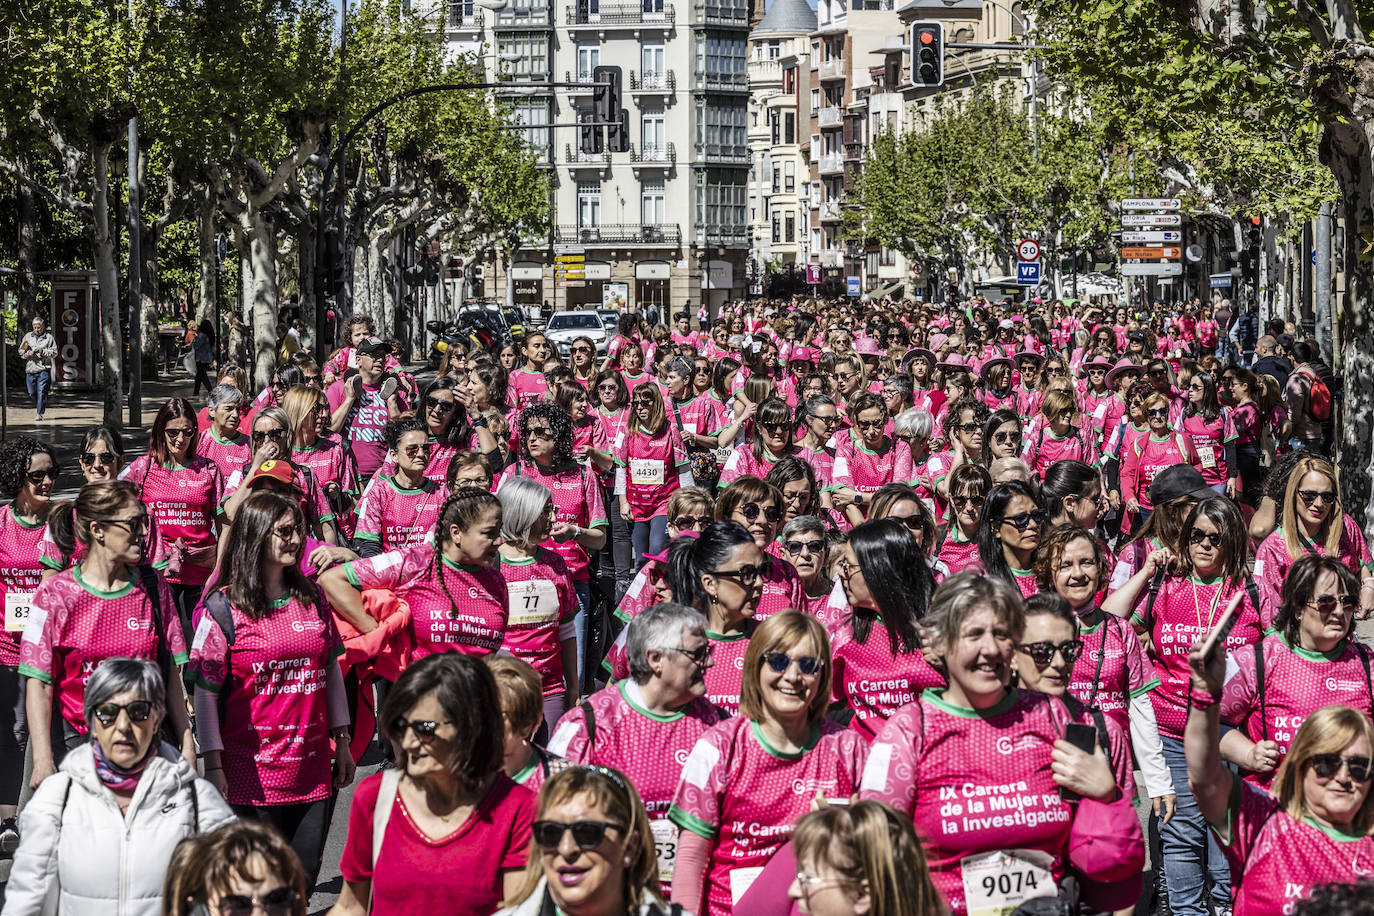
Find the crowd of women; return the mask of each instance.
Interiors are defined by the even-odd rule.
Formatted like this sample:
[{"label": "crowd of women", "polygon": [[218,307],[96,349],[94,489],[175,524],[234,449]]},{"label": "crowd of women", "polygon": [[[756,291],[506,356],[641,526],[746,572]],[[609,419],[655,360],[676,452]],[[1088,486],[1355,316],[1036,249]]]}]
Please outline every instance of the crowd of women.
[{"label": "crowd of women", "polygon": [[[701,916],[751,911],[898,915],[1131,912],[1139,900],[1176,915],[1305,912],[1374,870],[1371,658],[1354,625],[1374,610],[1374,564],[1359,525],[1343,509],[1338,473],[1311,438],[1294,439],[1273,377],[1219,361],[1210,309],[1196,305],[1135,315],[1079,302],[1010,306],[975,300],[955,308],[799,303],[733,307],[709,327],[651,327],[627,313],[605,353],[581,337],[560,354],[538,330],[489,352],[448,351],[436,377],[421,384],[361,317],[323,366],[298,352],[256,393],[239,367],[223,366],[203,408],[175,397],[158,410],[142,455],[101,427],[84,437],[75,498],[55,501],[62,471],[52,447],[24,435],[0,444],[0,586],[6,600],[0,664],[0,852],[14,854],[4,913],[303,913],[321,869],[339,790],[351,787],[338,916],[415,913],[611,916],[673,904]],[[375,739],[387,765],[354,786],[356,765]],[[1157,881],[1142,888],[1147,844]]]}]

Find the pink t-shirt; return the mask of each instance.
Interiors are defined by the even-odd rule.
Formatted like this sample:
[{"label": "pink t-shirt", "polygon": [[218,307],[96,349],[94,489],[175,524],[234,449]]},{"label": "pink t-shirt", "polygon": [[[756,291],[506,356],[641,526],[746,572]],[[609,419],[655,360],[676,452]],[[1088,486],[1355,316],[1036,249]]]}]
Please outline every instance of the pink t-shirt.
[{"label": "pink t-shirt", "polygon": [[532,665],[541,677],[544,696],[561,695],[565,689],[561,658],[561,645],[565,633],[571,639],[570,626],[579,606],[566,563],[558,554],[541,547],[534,557],[517,561],[501,555],[496,566],[506,582],[509,604],[508,615],[502,649]]},{"label": "pink t-shirt", "polygon": [[339,866],[344,880],[352,882],[371,881],[371,916],[414,916],[417,912],[450,916],[489,916],[497,910],[503,895],[503,873],[524,868],[527,862],[531,827],[537,809],[534,794],[499,772],[482,801],[464,823],[444,837],[433,838],[422,832],[408,813],[401,791],[397,792],[376,864],[372,863],[372,825],[383,775],[379,772],[357,784],[350,807],[347,837]]},{"label": "pink t-shirt", "polygon": [[1129,704],[1134,698],[1157,687],[1159,682],[1133,629],[1121,619],[1095,610],[1096,624],[1080,626],[1080,638],[1084,644],[1084,651],[1075,662],[1068,688],[1069,694],[1086,705],[1098,708],[1109,718],[1126,730],[1129,726]]},{"label": "pink t-shirt", "polygon": [[911,484],[918,480],[908,443],[900,440],[886,439],[883,449],[871,451],[862,445],[853,429],[846,434],[836,435],[836,453],[831,488],[848,487],[862,494],[871,494],[886,484],[896,482]]},{"label": "pink t-shirt", "polygon": [[[1267,536],[1257,549],[1253,572],[1260,598],[1261,619],[1266,628],[1270,627],[1280,605],[1282,584],[1295,560],[1289,556],[1281,526]],[[1342,531],[1337,550],[1337,558],[1361,579],[1374,575],[1374,559],[1359,526],[1349,514],[1342,516]],[[1299,535],[1299,541],[1305,551],[1312,554],[1323,554],[1325,549],[1307,541]]]},{"label": "pink t-shirt", "polygon": [[354,461],[351,454],[336,441],[322,437],[310,448],[293,448],[291,460],[296,465],[308,468],[321,488],[330,483],[336,483],[343,492],[356,494],[359,489]]},{"label": "pink t-shirt", "polygon": [[[192,456],[185,466],[164,466],[147,455],[134,460],[118,476],[131,482],[139,489],[139,497],[158,526],[160,543],[168,550],[179,539],[190,549],[213,554],[218,537],[216,520],[220,505],[226,493],[225,480],[214,463],[200,456]],[[168,561],[163,557],[155,557],[153,565],[162,571],[170,584],[203,585],[209,578],[211,568],[187,562],[182,564],[180,574],[174,575],[167,571]]]},{"label": "pink t-shirt", "polygon": [[1091,427],[1072,427],[1064,437],[1058,437],[1048,426],[1042,426],[1038,432],[1024,443],[1022,457],[1030,467],[1037,478],[1042,478],[1049,467],[1060,460],[1076,460],[1094,466],[1100,457],[1092,442],[1095,435]]},{"label": "pink t-shirt", "polygon": [[432,538],[440,510],[448,494],[447,487],[426,477],[418,488],[403,488],[394,477],[379,475],[372,478],[365,490],[359,508],[355,538],[379,543],[383,552],[409,548]]},{"label": "pink t-shirt", "polygon": [[416,640],[411,658],[415,660],[443,651],[452,651],[481,656],[497,651],[502,644],[508,616],[508,591],[502,574],[494,568],[462,565],[440,555],[436,577],[435,547],[428,543],[344,564],[346,579],[358,589],[390,589],[407,602],[412,614],[411,626]]},{"label": "pink t-shirt", "polygon": [[[770,554],[765,556],[765,561],[760,571],[762,590],[754,616],[755,621],[761,621],[772,615],[787,609],[800,609],[804,603],[804,590],[800,579],[794,567],[788,562]],[[770,547],[776,550],[777,546],[775,541]]]},{"label": "pink t-shirt", "polygon": [[1321,826],[1309,818],[1298,821],[1282,810],[1272,795],[1241,780],[1233,780],[1228,815],[1229,836],[1217,835],[1230,868],[1235,892],[1235,912],[1251,916],[1279,916],[1293,912],[1296,902],[1307,897],[1316,886],[1332,883],[1351,883],[1374,872],[1374,836],[1346,834]]},{"label": "pink t-shirt", "polygon": [[1199,415],[1185,416],[1182,426],[1183,431],[1191,440],[1200,463],[1200,470],[1204,480],[1210,486],[1225,483],[1234,469],[1228,469],[1225,454],[1225,445],[1236,440],[1236,432],[1229,409],[1222,408],[1221,413],[1216,420],[1206,421]]},{"label": "pink t-shirt", "polygon": [[249,437],[241,432],[233,439],[228,440],[220,439],[211,428],[206,428],[200,433],[196,450],[197,454],[214,462],[219,468],[222,476],[227,479],[233,472],[247,463],[252,454]]},{"label": "pink t-shirt", "polygon": [[78,566],[43,581],[34,594],[32,612],[20,646],[19,673],[53,687],[62,717],[80,734],[88,733],[83,710],[85,684],[100,663],[112,657],[135,657],[158,661],[159,628],[173,664],[184,664],[188,657],[184,636],[166,583],[159,577],[157,603],[160,613],[155,620],[153,598],[142,588],[136,568],[127,568],[128,583],[116,591],[99,591],[86,583]]},{"label": "pink t-shirt", "polygon": [[542,372],[534,372],[523,367],[513,370],[508,376],[508,388],[517,408],[522,409],[540,401],[547,390],[547,383]]},{"label": "pink t-shirt", "polygon": [[951,523],[936,553],[937,558],[946,565],[951,575],[969,569],[981,569],[981,561],[976,540],[965,541],[960,539],[960,533],[956,525]]},{"label": "pink t-shirt", "polygon": [[[584,528],[607,527],[609,523],[604,505],[600,486],[594,473],[586,465],[573,462],[557,468],[543,468],[537,464],[519,461],[518,473],[548,488],[551,492],[558,521]],[[573,581],[587,582],[590,576],[590,558],[586,550],[573,538],[560,542],[550,539],[543,544],[562,558]],[[517,465],[509,465],[502,474],[501,486],[517,473]]]},{"label": "pink t-shirt", "polygon": [[809,811],[817,793],[831,800],[846,800],[857,791],[866,755],[865,745],[856,733],[826,720],[817,724],[804,751],[787,755],[770,746],[756,723],[741,716],[721,722],[703,734],[687,757],[669,814],[670,821],[712,842],[701,916],[726,916],[771,856],[790,838],[797,820]]},{"label": "pink t-shirt", "polygon": [[[445,483],[448,468],[454,456],[461,450],[480,451],[476,430],[470,430],[467,440],[458,444],[451,443],[445,438],[430,437],[427,441],[432,447],[429,460],[424,471],[424,477],[441,484]],[[388,457],[378,469],[377,475],[394,476],[396,469],[395,462]]]},{"label": "pink t-shirt", "polygon": [[969,913],[963,868],[978,863],[972,858],[995,851],[1019,851],[1036,865],[1037,884],[1045,872],[1056,885],[1065,871],[1064,855],[1073,810],[1060,796],[1050,770],[1053,743],[1063,737],[1071,715],[1061,701],[1033,691],[1012,689],[996,707],[979,712],[949,704],[941,691],[926,691],[918,701],[902,708],[890,718],[869,750],[868,764],[863,775],[861,797],[884,801],[913,818],[915,829],[923,843],[932,879],[955,914]]},{"label": "pink t-shirt", "polygon": [[1120,477],[1123,499],[1137,498],[1141,509],[1150,509],[1149,488],[1155,476],[1164,469],[1175,465],[1186,464],[1198,467],[1198,458],[1190,440],[1181,433],[1174,433],[1160,440],[1150,433],[1138,439],[1122,452],[1124,456]]},{"label": "pink t-shirt", "polygon": [[1114,428],[1124,414],[1126,406],[1122,400],[1109,390],[1099,395],[1087,386],[1080,396],[1083,413],[1091,418],[1089,424],[1093,432],[1093,445],[1099,452],[1102,448],[1108,430]]},{"label": "pink t-shirt", "polygon": [[[34,526],[24,523],[15,516],[11,505],[0,507],[0,590],[7,602],[13,604],[17,614],[20,608],[31,608],[33,595],[39,585],[44,566],[40,559],[40,544],[47,534],[47,521]],[[14,667],[20,664],[20,630],[0,630],[0,665]]]},{"label": "pink t-shirt", "polygon": [[803,450],[794,445],[781,455],[776,455],[761,447],[761,457],[755,457],[753,443],[747,443],[732,450],[721,473],[719,486],[724,487],[739,477],[754,476],[761,479],[765,478],[774,465],[786,457],[800,457],[804,459],[808,456]]},{"label": "pink t-shirt", "polygon": [[[304,495],[301,504],[301,508],[308,525],[330,521],[334,519],[332,508],[324,494],[322,484],[311,472],[309,476],[299,467],[292,467],[292,475],[297,489]],[[225,480],[224,489],[224,502],[233,496],[242,485],[245,479],[244,468],[239,468],[231,473]]]},{"label": "pink t-shirt", "polygon": [[839,627],[833,638],[833,660],[832,693],[835,700],[855,712],[849,726],[871,744],[887,720],[900,708],[914,701],[928,688],[944,688],[946,678],[928,663],[919,649],[899,655],[892,653],[889,633],[881,619],[876,619],[866,641],[860,644],[854,637],[852,624]]},{"label": "pink t-shirt", "polygon": [[650,435],[637,427],[629,431],[623,440],[614,446],[613,453],[616,463],[625,469],[625,494],[635,522],[643,522],[666,512],[667,503],[673,493],[680,488],[679,472],[687,467],[689,460],[680,434],[673,422],[667,422],[659,435]]},{"label": "pink t-shirt", "polygon": [[332,768],[326,693],[327,672],[343,652],[343,644],[327,602],[307,604],[290,595],[274,604],[257,620],[230,604],[236,642],[230,647],[218,623],[206,612],[197,625],[191,656],[191,667],[197,686],[215,694],[219,701],[223,764],[231,805],[281,805],[316,801],[331,794]]},{"label": "pink t-shirt", "polygon": [[[1282,634],[1271,633],[1259,644],[1265,659],[1263,685],[1258,683],[1255,647],[1233,653],[1221,699],[1221,720],[1242,728],[1253,742],[1268,740],[1277,743],[1281,762],[1302,722],[1318,709],[1331,704],[1345,705],[1374,716],[1370,682],[1370,651],[1356,642],[1343,641],[1327,654],[1290,645]],[[1244,772],[1245,779],[1267,790],[1276,775],[1276,769],[1267,773]]]},{"label": "pink t-shirt", "polygon": [[[1194,643],[1212,629],[1236,591],[1244,588],[1222,582],[1219,577],[1204,581],[1193,577],[1185,578],[1169,576],[1161,584],[1150,621],[1143,617],[1150,589],[1142,589],[1130,622],[1151,632],[1153,647],[1151,657],[1160,685],[1150,693],[1161,734],[1181,739],[1188,712],[1187,701],[1190,678],[1188,655]],[[1237,620],[1226,640],[1227,652],[1233,655],[1239,648],[1261,641],[1262,631],[1258,614],[1248,595],[1244,593],[1237,615]]]}]

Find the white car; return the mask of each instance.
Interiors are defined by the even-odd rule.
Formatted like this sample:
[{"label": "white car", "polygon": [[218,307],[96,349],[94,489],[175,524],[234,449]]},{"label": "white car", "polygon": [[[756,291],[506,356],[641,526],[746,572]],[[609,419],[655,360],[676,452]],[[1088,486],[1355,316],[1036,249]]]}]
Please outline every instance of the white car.
[{"label": "white car", "polygon": [[550,315],[543,332],[550,344],[556,347],[561,358],[568,360],[571,342],[579,337],[587,337],[593,342],[599,354],[605,354],[609,338],[599,315],[594,310],[556,312]]}]

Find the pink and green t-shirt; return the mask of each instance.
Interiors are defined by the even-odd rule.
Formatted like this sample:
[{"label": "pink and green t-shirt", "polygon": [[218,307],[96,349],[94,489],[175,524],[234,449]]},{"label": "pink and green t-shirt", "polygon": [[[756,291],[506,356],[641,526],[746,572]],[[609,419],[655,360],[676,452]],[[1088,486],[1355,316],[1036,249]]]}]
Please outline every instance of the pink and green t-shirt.
[{"label": "pink and green t-shirt", "polygon": [[630,507],[634,521],[643,522],[665,513],[668,501],[673,493],[680,488],[679,474],[688,470],[689,460],[680,433],[673,423],[665,423],[663,430],[657,435],[651,435],[637,426],[628,431],[623,441],[614,445],[613,454],[616,464],[624,469],[626,501]]},{"label": "pink and green t-shirt", "polygon": [[214,462],[220,470],[221,476],[227,479],[235,471],[247,463],[252,454],[249,437],[240,431],[232,439],[221,439],[212,428],[204,428],[199,437],[196,449],[197,454]]},{"label": "pink and green t-shirt", "polygon": [[223,630],[208,612],[198,621],[191,653],[191,667],[197,686],[218,696],[220,705],[221,758],[229,788],[228,802],[241,805],[278,805],[304,803],[327,797],[332,789],[332,765],[326,693],[327,673],[343,652],[343,643],[326,602],[307,603],[288,595],[270,606],[263,617],[257,620],[230,604],[236,642],[230,648]]},{"label": "pink and green t-shirt", "polygon": [[854,712],[850,726],[871,744],[887,720],[900,708],[914,701],[928,688],[943,688],[946,684],[946,678],[928,663],[919,649],[894,656],[886,626],[879,617],[874,622],[864,643],[857,642],[851,624],[842,625],[833,635],[832,698]]},{"label": "pink and green t-shirt", "polygon": [[424,477],[419,487],[405,488],[394,477],[378,474],[367,484],[359,508],[355,537],[379,543],[383,552],[407,549],[432,538],[441,508],[448,494],[446,486]]},{"label": "pink and green t-shirt", "polygon": [[[1085,649],[1075,662],[1068,687],[1069,694],[1082,703],[1099,709],[1124,729],[1129,729],[1129,705],[1133,699],[1156,688],[1159,682],[1133,630],[1121,619],[1096,610],[1081,621],[1080,636]],[[1096,623],[1088,624],[1086,620],[1096,618]]]},{"label": "pink and green t-shirt", "polygon": [[394,551],[344,564],[343,568],[348,581],[357,589],[389,589],[407,602],[412,614],[411,625],[415,641],[412,658],[416,660],[439,652],[452,651],[481,656],[493,653],[501,647],[508,618],[508,590],[502,574],[494,568],[459,564],[441,555],[437,564],[434,547],[427,543],[404,550]]},{"label": "pink and green t-shirt", "polygon": [[293,448],[291,459],[295,465],[309,468],[313,476],[322,488],[329,483],[336,483],[342,492],[357,494],[358,490],[356,471],[352,457],[336,440],[320,437],[312,446],[304,448]]},{"label": "pink and green t-shirt", "polygon": [[885,438],[883,447],[876,451],[870,450],[862,444],[856,431],[852,429],[835,437],[836,449],[831,484],[828,489],[847,487],[861,494],[871,494],[886,484],[894,482],[912,484],[918,480],[910,448],[906,442],[890,438]]},{"label": "pink and green t-shirt", "polygon": [[540,546],[534,557],[516,561],[502,554],[496,567],[505,580],[510,608],[501,649],[531,664],[540,675],[545,697],[562,694],[565,690],[561,654],[562,640],[576,637],[571,623],[578,610],[578,602],[566,564],[557,554]]},{"label": "pink and green t-shirt", "polygon": [[[584,465],[574,462],[555,468],[545,469],[536,463],[520,461],[517,475],[527,477],[551,491],[558,521],[584,528],[607,527],[609,523],[600,487],[595,473]],[[543,544],[564,560],[574,581],[585,582],[590,580],[590,558],[587,550],[574,539],[558,542],[550,539]],[[516,465],[510,465],[503,474],[501,484],[517,474]]]},{"label": "pink and green t-shirt", "polygon": [[[217,514],[226,493],[225,479],[215,462],[194,454],[185,465],[164,465],[147,456],[138,457],[119,474],[120,479],[130,481],[138,487],[140,500],[147,508],[159,531],[159,541],[164,551],[180,540],[190,550],[213,556],[218,542]],[[170,572],[166,555],[153,557],[153,565],[163,573],[170,584],[202,585],[209,580],[211,567],[185,562],[177,575]]]},{"label": "pink and green t-shirt", "polygon": [[0,592],[5,602],[5,628],[0,633],[0,665],[14,667],[20,664],[20,637],[30,617],[34,593],[39,586],[44,565],[41,561],[40,545],[47,535],[46,520],[34,526],[19,519],[14,513],[11,505],[0,507]]},{"label": "pink and green t-shirt", "polygon": [[867,749],[857,733],[825,720],[814,726],[808,743],[797,753],[783,753],[769,743],[758,724],[741,716],[721,722],[703,734],[687,757],[668,815],[671,822],[712,842],[702,916],[727,916],[773,854],[790,839],[797,821],[809,811],[817,793],[832,801],[848,800],[858,789]]},{"label": "pink and green t-shirt", "polygon": [[[1256,551],[1253,573],[1259,592],[1261,618],[1266,628],[1271,626],[1280,604],[1282,584],[1295,561],[1289,555],[1281,526],[1265,538]],[[1337,558],[1361,580],[1374,575],[1374,560],[1358,523],[1348,514],[1342,514],[1342,532],[1337,549]],[[1299,536],[1299,542],[1305,554],[1322,555],[1325,548]]]},{"label": "pink and green t-shirt", "polygon": [[[127,583],[117,590],[102,591],[86,583],[78,565],[43,582],[34,594],[32,614],[20,645],[19,674],[52,686],[61,715],[79,734],[87,733],[83,707],[85,684],[100,663],[113,657],[135,657],[158,661],[160,629],[172,664],[184,664],[189,656],[166,581],[158,578],[156,599],[143,590],[136,568],[126,568]],[[155,600],[160,612],[155,619]]]},{"label": "pink and green t-shirt", "polygon": [[520,367],[510,372],[508,379],[508,388],[517,408],[524,409],[541,400],[547,390],[547,383],[542,372],[536,372]]}]

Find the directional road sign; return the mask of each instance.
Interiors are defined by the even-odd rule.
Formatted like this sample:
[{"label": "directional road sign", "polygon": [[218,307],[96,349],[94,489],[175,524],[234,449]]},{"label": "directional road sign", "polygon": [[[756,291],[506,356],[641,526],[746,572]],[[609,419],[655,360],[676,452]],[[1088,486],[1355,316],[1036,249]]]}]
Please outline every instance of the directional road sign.
[{"label": "directional road sign", "polygon": [[1122,231],[1121,236],[1122,244],[1163,243],[1181,243],[1183,234],[1180,230],[1160,230],[1156,231]]},{"label": "directional road sign", "polygon": [[1032,262],[1021,262],[1017,264],[1017,286],[1038,286],[1041,281],[1041,264],[1037,261]]},{"label": "directional road sign", "polygon": [[1177,198],[1128,198],[1121,201],[1122,210],[1179,210],[1181,206],[1181,200]]},{"label": "directional road sign", "polygon": [[1126,259],[1176,259],[1182,257],[1182,249],[1178,247],[1123,247],[1121,256]]},{"label": "directional road sign", "polygon": [[1170,214],[1157,214],[1123,214],[1120,219],[1120,224],[1124,227],[1176,228],[1182,226],[1182,216],[1176,213]]},{"label": "directional road sign", "polygon": [[1018,245],[1018,256],[1019,260],[1027,262],[1038,261],[1040,254],[1040,246],[1034,239],[1022,239]]},{"label": "directional road sign", "polygon": [[1124,263],[1120,265],[1120,275],[1125,276],[1180,276],[1184,270],[1181,262],[1173,261],[1168,262]]}]

